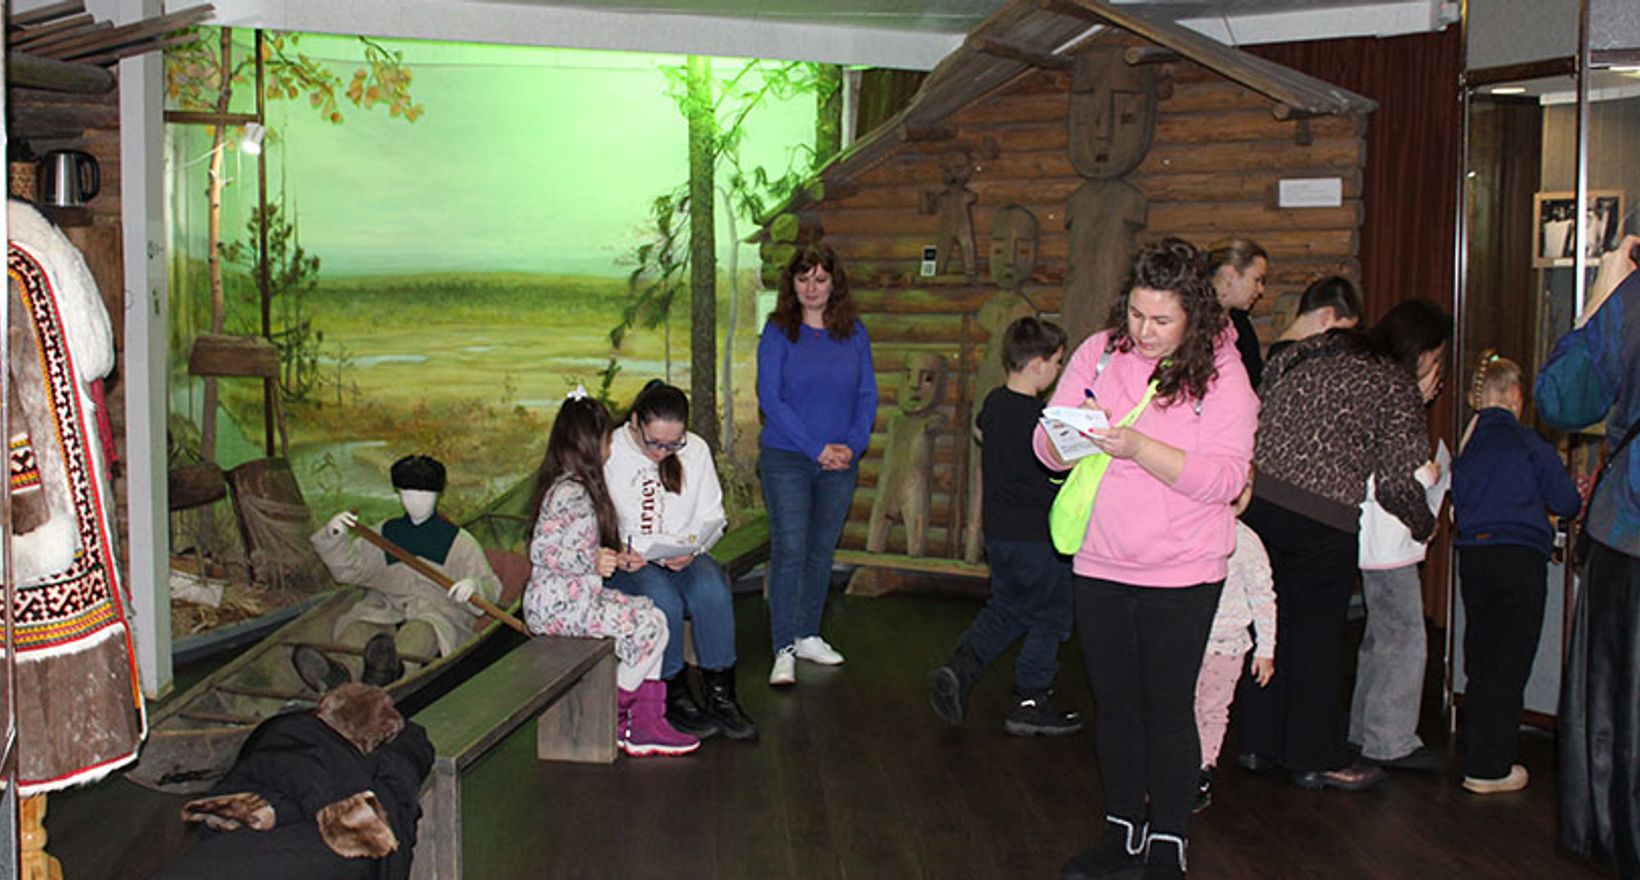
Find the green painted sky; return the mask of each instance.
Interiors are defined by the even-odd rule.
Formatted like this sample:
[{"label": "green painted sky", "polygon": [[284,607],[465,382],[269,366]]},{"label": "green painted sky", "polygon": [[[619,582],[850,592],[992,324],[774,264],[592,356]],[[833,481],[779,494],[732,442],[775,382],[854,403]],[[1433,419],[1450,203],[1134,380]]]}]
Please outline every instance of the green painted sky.
[{"label": "green painted sky", "polygon": [[[283,143],[270,151],[271,188],[276,195],[283,175],[287,203],[296,211],[303,246],[321,257],[325,275],[453,270],[515,270],[552,273],[625,274],[620,261],[640,239],[652,198],[686,179],[686,127],[659,68],[683,63],[675,56],[386,40],[389,49],[402,50],[414,76],[412,95],[427,111],[415,124],[388,117],[383,106],[370,112],[346,105],[344,124],[327,124],[304,100],[269,102],[269,124]],[[803,96],[752,114],[742,156],[779,174],[786,169],[793,147],[813,141],[813,96]],[[186,166],[171,200],[185,240],[196,255],[203,252],[205,162],[192,161],[210,148],[203,130],[195,129],[173,151],[172,167]],[[255,164],[231,151],[225,228],[231,238],[242,235],[245,206],[255,199]],[[301,50],[328,60],[345,82],[360,63],[360,46],[352,39],[306,36]],[[725,78],[741,68],[742,60],[716,59],[713,73]],[[755,250],[742,250],[742,266],[755,261]],[[726,232],[719,220],[720,261]]]}]

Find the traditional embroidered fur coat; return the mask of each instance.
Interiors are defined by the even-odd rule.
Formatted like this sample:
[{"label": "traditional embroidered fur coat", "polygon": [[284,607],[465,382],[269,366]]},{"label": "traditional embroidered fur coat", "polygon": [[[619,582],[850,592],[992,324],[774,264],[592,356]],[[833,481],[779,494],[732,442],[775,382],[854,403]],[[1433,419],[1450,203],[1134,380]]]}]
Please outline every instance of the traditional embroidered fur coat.
[{"label": "traditional embroidered fur coat", "polygon": [[29,206],[13,201],[9,205],[10,421],[9,444],[14,516],[13,565],[21,794],[37,794],[95,780],[132,761],[145,734],[145,718],[113,538],[108,462],[98,430],[92,389],[115,365],[109,318],[83,257],[60,232]]}]

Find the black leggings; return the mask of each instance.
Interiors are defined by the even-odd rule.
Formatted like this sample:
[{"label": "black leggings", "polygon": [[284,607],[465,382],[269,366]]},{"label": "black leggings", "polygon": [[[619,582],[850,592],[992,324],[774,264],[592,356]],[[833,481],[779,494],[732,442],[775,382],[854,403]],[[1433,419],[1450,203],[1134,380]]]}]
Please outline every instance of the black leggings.
[{"label": "black leggings", "polygon": [[1147,798],[1150,806],[1149,821],[1153,831],[1185,836],[1200,766],[1200,748],[1194,712],[1196,683],[1223,581],[1182,588],[1142,587],[1080,576],[1076,577],[1075,612],[1084,659],[1097,704],[1097,745],[1107,813],[1139,823],[1144,819]]}]

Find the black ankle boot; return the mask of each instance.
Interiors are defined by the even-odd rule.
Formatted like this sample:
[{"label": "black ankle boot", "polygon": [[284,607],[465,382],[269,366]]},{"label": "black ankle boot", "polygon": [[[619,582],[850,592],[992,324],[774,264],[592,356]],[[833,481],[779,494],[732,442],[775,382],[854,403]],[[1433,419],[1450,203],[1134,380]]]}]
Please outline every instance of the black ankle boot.
[{"label": "black ankle boot", "polygon": [[360,679],[362,683],[379,687],[384,687],[402,677],[404,673],[404,665],[398,656],[393,635],[388,633],[378,633],[367,642],[363,650],[363,666]]},{"label": "black ankle boot", "polygon": [[1061,880],[1099,880],[1106,877],[1110,880],[1136,878],[1144,869],[1146,826],[1108,814],[1105,834],[1097,844],[1078,854],[1062,869]]},{"label": "black ankle boot", "polygon": [[747,717],[737,702],[734,666],[719,670],[701,669],[703,687],[706,699],[706,712],[717,724],[722,733],[729,739],[739,741],[750,741],[758,739],[758,731],[751,719]]},{"label": "black ankle boot", "polygon": [[666,681],[666,702],[665,719],[676,731],[704,740],[720,733],[719,725],[697,703],[688,685],[688,666]]},{"label": "black ankle boot", "polygon": [[299,677],[310,690],[322,694],[352,679],[347,670],[327,655],[310,645],[298,645],[293,652],[292,659],[293,665]]},{"label": "black ankle boot", "polygon": [[983,666],[975,655],[965,647],[959,647],[947,664],[932,671],[929,676],[929,693],[930,705],[940,718],[950,724],[961,724],[964,718],[969,694],[983,673]]},{"label": "black ankle boot", "polygon": [[1186,876],[1187,867],[1186,858],[1187,840],[1181,835],[1148,833],[1145,844],[1143,880],[1183,880]]}]

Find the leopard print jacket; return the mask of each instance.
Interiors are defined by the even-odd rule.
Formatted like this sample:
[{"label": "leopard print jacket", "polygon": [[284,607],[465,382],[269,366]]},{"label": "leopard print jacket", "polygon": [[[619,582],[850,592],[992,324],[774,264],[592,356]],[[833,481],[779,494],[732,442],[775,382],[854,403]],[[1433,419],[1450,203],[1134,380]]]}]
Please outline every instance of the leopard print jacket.
[{"label": "leopard print jacket", "polygon": [[1379,504],[1406,524],[1416,539],[1426,540],[1436,524],[1414,471],[1431,458],[1425,407],[1413,378],[1397,365],[1332,332],[1311,337],[1282,350],[1266,365],[1254,457],[1256,469],[1255,493],[1262,498],[1345,531],[1356,531],[1368,474],[1374,475]]}]

